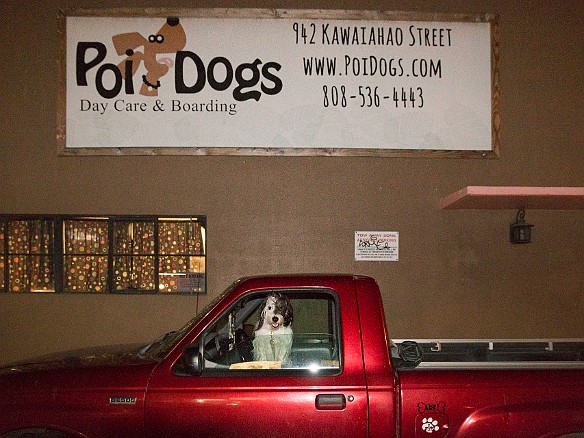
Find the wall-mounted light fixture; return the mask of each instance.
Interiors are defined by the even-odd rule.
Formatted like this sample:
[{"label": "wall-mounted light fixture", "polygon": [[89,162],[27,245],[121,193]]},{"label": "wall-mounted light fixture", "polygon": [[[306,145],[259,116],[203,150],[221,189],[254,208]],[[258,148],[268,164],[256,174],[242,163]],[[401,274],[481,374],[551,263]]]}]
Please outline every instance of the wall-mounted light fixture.
[{"label": "wall-mounted light fixture", "polygon": [[510,225],[510,243],[516,244],[531,243],[531,228],[534,226],[525,222],[525,209],[520,209],[517,214],[515,222]]}]

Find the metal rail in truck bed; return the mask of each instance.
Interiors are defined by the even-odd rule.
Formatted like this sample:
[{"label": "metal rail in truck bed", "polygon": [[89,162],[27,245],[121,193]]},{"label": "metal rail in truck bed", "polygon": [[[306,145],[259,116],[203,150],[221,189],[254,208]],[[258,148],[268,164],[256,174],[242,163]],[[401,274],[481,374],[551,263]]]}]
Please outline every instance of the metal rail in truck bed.
[{"label": "metal rail in truck bed", "polygon": [[479,340],[461,339],[439,340],[427,339],[407,340],[401,339],[392,341],[392,359],[398,368],[435,369],[567,369],[584,369],[584,339],[533,339],[511,340],[504,339],[490,340]]}]

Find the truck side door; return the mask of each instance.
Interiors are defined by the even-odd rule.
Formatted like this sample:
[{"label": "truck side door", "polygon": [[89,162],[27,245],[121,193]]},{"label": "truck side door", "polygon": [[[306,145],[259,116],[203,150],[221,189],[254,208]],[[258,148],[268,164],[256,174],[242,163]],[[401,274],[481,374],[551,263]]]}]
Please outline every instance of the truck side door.
[{"label": "truck side door", "polygon": [[[185,354],[176,354],[176,360],[163,362],[154,372],[146,398],[146,429],[151,437],[201,436],[225,438],[235,436],[255,437],[278,436],[366,437],[368,433],[367,416],[367,396],[363,365],[356,302],[341,301],[333,290],[325,288],[291,289],[248,292],[211,319],[203,329],[194,334],[189,353],[195,348],[200,367],[196,376],[184,371]],[[275,321],[267,331],[260,331],[270,296],[274,291],[287,298],[293,310],[293,321],[286,335],[277,333]],[[280,348],[290,348],[284,356],[276,357]],[[284,336],[292,335],[291,347],[280,347],[290,344]]]}]

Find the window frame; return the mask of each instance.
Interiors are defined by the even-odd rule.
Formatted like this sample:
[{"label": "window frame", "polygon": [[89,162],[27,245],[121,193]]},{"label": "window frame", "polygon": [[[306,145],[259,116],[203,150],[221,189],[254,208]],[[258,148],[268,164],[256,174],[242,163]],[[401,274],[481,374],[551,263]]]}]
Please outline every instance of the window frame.
[{"label": "window frame", "polygon": [[[206,216],[200,215],[102,215],[98,214],[76,215],[60,215],[42,214],[20,215],[10,214],[0,216],[0,293],[23,294],[54,294],[175,295],[194,295],[207,293],[207,242],[206,233],[207,225]],[[14,257],[24,256],[31,257],[40,255],[49,258],[53,289],[31,289],[32,277],[27,277],[27,287],[13,291],[11,264]],[[94,258],[105,258],[106,262],[104,287],[99,289],[77,290],[68,283],[68,273],[64,271],[76,257],[82,257],[89,262]],[[30,242],[24,244],[25,248],[21,252],[11,249],[14,245],[12,222],[45,221],[50,223],[52,228],[52,236],[42,237],[49,240],[50,252],[33,252]],[[104,222],[107,236],[103,235],[107,249],[94,252],[78,245],[78,251],[71,251],[73,240],[67,240],[67,231],[65,225],[74,221]],[[146,266],[146,274],[152,277],[151,288],[116,287],[115,258],[129,257],[133,261],[140,257],[152,258],[151,266]],[[149,238],[152,249],[148,254],[132,251],[125,253],[116,250],[114,231],[122,224],[134,224],[136,223],[153,224],[153,233]],[[192,244],[184,243],[184,251],[174,252],[162,249],[160,243],[162,236],[160,229],[162,224],[168,224],[168,229],[173,228],[172,224],[195,223],[194,226],[185,225],[183,230],[198,230],[198,236],[192,240]],[[185,273],[183,287],[192,285],[191,290],[180,291],[181,286],[178,277],[173,284],[178,285],[167,291],[161,291],[161,278],[172,276],[182,277]],[[161,262],[164,258],[173,260],[185,267],[184,271],[162,271]],[[183,242],[172,241],[177,247]],[[81,229],[82,234],[88,230]],[[101,268],[105,266],[102,260]]]},{"label": "window frame", "polygon": [[[312,369],[308,367],[298,367],[271,369],[235,369],[206,367],[203,363],[202,372],[203,377],[264,377],[284,376],[295,377],[311,377],[336,376],[342,374],[344,367],[344,351],[340,303],[337,293],[332,289],[324,287],[316,287],[304,288],[292,287],[290,288],[273,288],[257,290],[252,290],[237,299],[219,314],[202,330],[193,343],[197,345],[201,358],[205,357],[205,343],[207,336],[217,323],[238,307],[260,296],[264,297],[274,292],[287,295],[292,299],[302,299],[306,300],[313,299],[327,300],[329,308],[328,312],[329,326],[337,349],[338,363],[336,367]],[[182,376],[180,369],[173,370],[175,376]],[[180,359],[175,365],[182,363]],[[302,331],[297,333],[302,336]]]}]

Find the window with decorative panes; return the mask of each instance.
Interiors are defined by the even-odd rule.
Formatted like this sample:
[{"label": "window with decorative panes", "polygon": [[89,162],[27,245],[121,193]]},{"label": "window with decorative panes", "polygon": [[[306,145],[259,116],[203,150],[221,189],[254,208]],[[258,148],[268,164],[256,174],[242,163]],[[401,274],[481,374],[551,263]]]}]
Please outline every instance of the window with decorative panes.
[{"label": "window with decorative panes", "polygon": [[0,287],[2,291],[15,293],[38,292],[79,293],[160,293],[193,294],[206,292],[206,220],[203,216],[173,217],[145,216],[91,216],[38,215],[34,216],[0,216]]}]

